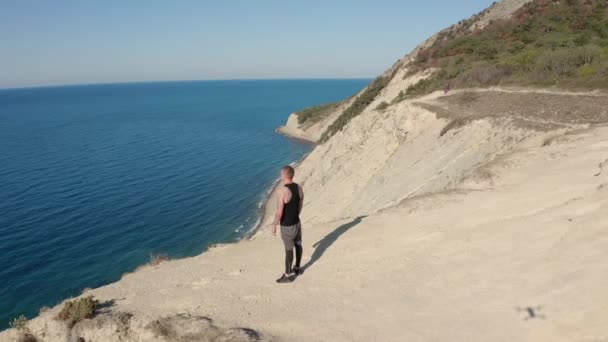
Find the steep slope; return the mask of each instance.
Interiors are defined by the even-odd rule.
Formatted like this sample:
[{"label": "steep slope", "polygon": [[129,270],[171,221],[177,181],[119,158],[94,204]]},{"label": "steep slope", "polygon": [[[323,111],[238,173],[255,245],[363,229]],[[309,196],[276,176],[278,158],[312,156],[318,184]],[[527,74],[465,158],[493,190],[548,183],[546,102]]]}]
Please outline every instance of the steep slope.
[{"label": "steep slope", "polygon": [[[497,27],[504,29],[521,22],[530,24],[535,35],[547,15],[563,14],[567,23],[599,13],[608,20],[608,8],[595,1],[587,2],[575,0],[566,3],[553,1],[536,0],[532,1],[502,1],[474,16],[438,33],[396,63],[366,89],[358,94],[360,100],[370,88],[379,89],[365,106],[354,114],[346,108],[341,114],[331,113],[333,123],[321,138],[322,143],[298,167],[299,181],[308,189],[307,216],[311,222],[321,222],[359,214],[370,214],[391,206],[405,199],[430,193],[472,186],[479,188],[485,185],[472,185],[468,177],[475,177],[476,169],[517,148],[542,144],[546,137],[606,122],[607,92],[580,90],[576,91],[508,86],[494,87],[492,92],[484,91],[476,82],[474,88],[454,88],[454,84],[464,86],[455,74],[452,80],[440,76],[453,67],[454,59],[466,57],[461,74],[475,69],[480,57],[464,51],[437,55],[436,51],[443,51],[464,39],[486,39],[486,35],[496,34]],[[568,28],[558,36],[564,40],[575,39],[575,30]],[[564,6],[580,6],[580,14],[564,14]],[[432,91],[446,84],[452,85],[447,94],[442,90]],[[502,63],[497,59],[484,61],[485,65]]]},{"label": "steep slope", "polygon": [[[608,97],[604,94],[554,94],[523,90],[519,92],[501,89],[492,92],[482,91],[475,92],[479,98],[462,104],[463,98],[469,98],[471,92],[463,93],[455,92],[448,96],[437,93],[411,101],[406,101],[382,111],[369,110],[351,121],[347,127],[326,143],[317,147],[298,168],[298,178],[310,195],[306,199],[307,217],[311,222],[321,222],[355,215],[370,214],[396,204],[405,199],[430,193],[459,188],[482,188],[490,184],[483,183],[472,185],[469,178],[476,177],[476,169],[517,148],[542,145],[547,138],[573,130],[608,121]],[[530,106],[523,108],[519,106],[527,102],[545,104],[536,108]],[[552,102],[556,104],[552,107],[545,105]],[[463,108],[475,114],[467,114]],[[582,115],[581,109],[590,115]]]},{"label": "steep slope", "polygon": [[[363,94],[369,87],[346,100],[339,103],[339,107],[335,107],[328,111],[321,113],[319,120],[313,124],[300,122],[303,119],[298,120],[298,113],[292,113],[289,117],[285,126],[279,127],[278,131],[296,138],[316,142],[320,141],[323,134],[327,132],[329,127],[343,114],[345,110],[352,106],[353,102]],[[397,61],[379,77],[391,81],[395,78],[403,79],[407,78],[409,80],[404,84],[399,84],[397,92],[393,94],[394,96],[386,103],[389,103],[403,91],[414,85],[418,82],[431,76],[433,69],[419,70],[414,77],[407,77],[412,75],[413,64],[417,61],[418,55],[421,52],[429,49],[436,43],[437,39],[458,28],[464,22],[460,22],[432,36],[418,46],[411,52]],[[531,2],[531,0],[508,0],[495,3],[485,10],[473,16],[467,22],[467,29],[484,28],[491,21],[508,19],[514,13],[525,4]]]},{"label": "steep slope", "polygon": [[495,14],[515,6],[507,6],[512,2],[503,2],[494,6],[494,11],[489,11],[480,17],[473,17],[439,33],[432,43],[419,50],[416,56],[408,64],[412,73],[430,69],[436,69],[432,76],[405,90],[396,101],[447,87],[473,87],[503,85],[519,85],[554,86],[591,89],[608,87],[608,3],[602,0],[535,0],[526,3],[515,11],[511,17],[501,18]]},{"label": "steep slope", "polygon": [[328,108],[320,110],[317,118],[308,120],[300,124],[301,119],[297,113],[290,114],[285,125],[277,128],[278,132],[289,136],[298,139],[306,140],[314,143],[318,142],[323,134],[328,128],[338,117],[342,112],[352,105],[352,104],[361,93],[362,91],[349,98],[336,104],[327,104]]}]

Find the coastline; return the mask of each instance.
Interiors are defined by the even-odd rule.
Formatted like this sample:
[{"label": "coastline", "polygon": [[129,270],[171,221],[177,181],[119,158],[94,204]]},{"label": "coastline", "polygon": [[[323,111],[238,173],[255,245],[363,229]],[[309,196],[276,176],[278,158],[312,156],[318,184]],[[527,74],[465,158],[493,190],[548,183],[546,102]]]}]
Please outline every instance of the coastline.
[{"label": "coastline", "polygon": [[292,140],[298,141],[298,142],[315,146],[318,145],[317,141],[313,140],[302,135],[296,135],[295,133],[291,132],[287,129],[286,130],[286,126],[281,126],[277,128],[276,127],[275,132],[284,136]]},{"label": "coastline", "polygon": [[[255,223],[252,227],[245,235],[241,240],[249,240],[253,238],[257,233],[261,226],[267,216],[266,211],[268,208],[268,204],[275,191],[277,187],[280,182],[280,179],[276,179],[271,185],[263,197],[260,201],[258,208],[258,213],[257,218]],[[235,242],[239,242],[239,240]]]},{"label": "coastline", "polygon": [[[276,191],[281,179],[276,179],[270,186],[261,200],[258,209],[258,216],[255,223],[240,240],[250,240],[254,238],[261,229],[267,218],[272,216],[273,209],[269,205],[275,197]],[[296,116],[294,113],[291,113],[288,118],[286,125],[277,127],[274,132],[302,144],[311,145],[312,147],[311,151],[305,154],[300,158],[290,163],[291,166],[295,168],[303,162],[314,149],[317,144],[317,142],[302,135],[296,133],[289,129],[289,122],[294,120]]]},{"label": "coastline", "polygon": [[274,131],[294,140],[301,141],[307,143],[311,143],[316,145],[318,137],[314,138],[314,134],[311,134],[310,127],[306,130],[302,129],[298,121],[298,117],[296,113],[291,113],[286,121],[285,125],[277,127]]},{"label": "coastline", "polygon": [[[255,239],[259,232],[263,230],[262,228],[268,218],[272,218],[275,209],[270,205],[275,199],[276,191],[281,181],[278,177],[267,189],[259,202],[257,216],[255,223],[243,236],[232,241],[211,243],[199,253],[190,257],[171,259],[171,261],[185,260],[193,258],[197,258],[220,246],[235,245],[241,242]],[[316,146],[316,143],[310,140],[292,136],[286,132],[281,132],[279,126],[274,132],[285,136],[300,143],[309,145]],[[312,151],[312,149],[296,160],[289,163],[292,167],[297,168],[308,156]],[[120,279],[123,279],[126,275],[133,274],[150,265],[149,263],[143,263],[132,270],[123,273]],[[100,286],[99,288],[110,286],[119,281],[115,281]],[[39,314],[29,319],[36,319],[41,316]],[[0,333],[9,330],[9,328],[2,330],[0,328]],[[86,287],[82,293],[89,291]]]},{"label": "coastline", "polygon": [[[250,240],[254,238],[261,229],[265,221],[268,217],[272,217],[273,208],[269,205],[275,197],[276,191],[280,183],[280,179],[276,179],[271,185],[260,202],[258,209],[258,216],[256,222],[252,227],[245,235],[241,240]],[[291,162],[290,165],[295,168],[299,165],[306,159],[310,152],[308,152],[300,158],[295,161]],[[278,129],[274,131],[281,134],[282,134],[292,139],[303,142],[308,143],[312,143],[309,141],[304,139],[300,139],[292,137],[287,134],[279,132]]]}]

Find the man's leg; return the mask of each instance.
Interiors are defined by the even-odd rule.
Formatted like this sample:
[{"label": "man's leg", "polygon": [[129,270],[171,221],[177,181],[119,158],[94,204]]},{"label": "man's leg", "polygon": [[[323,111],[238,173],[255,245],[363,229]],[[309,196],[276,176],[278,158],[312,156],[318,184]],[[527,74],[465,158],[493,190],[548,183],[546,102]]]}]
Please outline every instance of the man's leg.
[{"label": "man's leg", "polygon": [[302,255],[303,250],[301,245],[297,244],[295,247],[296,255],[296,259],[295,268],[299,270],[300,266]]},{"label": "man's leg", "polygon": [[301,226],[299,223],[297,227],[298,231],[294,242],[295,246],[296,256],[295,270],[299,273],[302,255],[303,254],[302,241]]},{"label": "man's leg", "polygon": [[[285,275],[290,275],[292,272],[292,267],[294,254],[293,249],[291,250],[286,250],[285,263]],[[296,249],[297,251],[297,246]]]},{"label": "man's leg", "polygon": [[283,241],[285,249],[285,272],[276,282],[282,283],[291,282],[292,278],[289,277],[292,271],[294,240],[295,232],[292,227],[281,226],[281,237]]}]

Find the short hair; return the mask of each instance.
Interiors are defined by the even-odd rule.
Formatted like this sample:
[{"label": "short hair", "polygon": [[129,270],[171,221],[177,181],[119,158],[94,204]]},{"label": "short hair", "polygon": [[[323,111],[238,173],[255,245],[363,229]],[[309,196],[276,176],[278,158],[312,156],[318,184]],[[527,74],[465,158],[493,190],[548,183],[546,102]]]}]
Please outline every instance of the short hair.
[{"label": "short hair", "polygon": [[288,165],[282,167],[281,172],[282,170],[289,179],[293,179],[295,173],[294,168]]}]

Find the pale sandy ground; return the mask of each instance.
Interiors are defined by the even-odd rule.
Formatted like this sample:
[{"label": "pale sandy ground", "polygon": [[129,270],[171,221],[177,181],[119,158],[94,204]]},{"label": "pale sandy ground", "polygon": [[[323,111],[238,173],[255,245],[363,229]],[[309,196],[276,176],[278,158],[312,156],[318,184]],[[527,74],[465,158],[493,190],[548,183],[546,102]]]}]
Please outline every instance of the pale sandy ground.
[{"label": "pale sandy ground", "polygon": [[[140,321],[181,312],[212,317],[220,324],[252,327],[287,341],[604,341],[608,339],[608,297],[605,290],[608,274],[608,128],[597,128],[561,137],[548,145],[523,148],[496,162],[490,168],[494,178],[492,187],[474,191],[459,190],[410,199],[395,207],[364,218],[350,217],[322,224],[308,224],[304,210],[305,273],[292,284],[280,285],[273,281],[281,272],[283,253],[280,241],[265,229],[252,240],[217,248],[194,258],[172,261],[127,275],[120,282],[87,292],[103,300],[114,300],[111,311],[132,313]],[[38,335],[52,330],[54,308],[29,324]],[[144,331],[143,323],[135,323],[121,340],[140,341]],[[118,341],[118,333],[99,337],[92,328],[82,334],[89,341]],[[522,309],[533,307],[536,317],[532,318]],[[8,334],[2,334],[0,341],[11,340]]]}]

